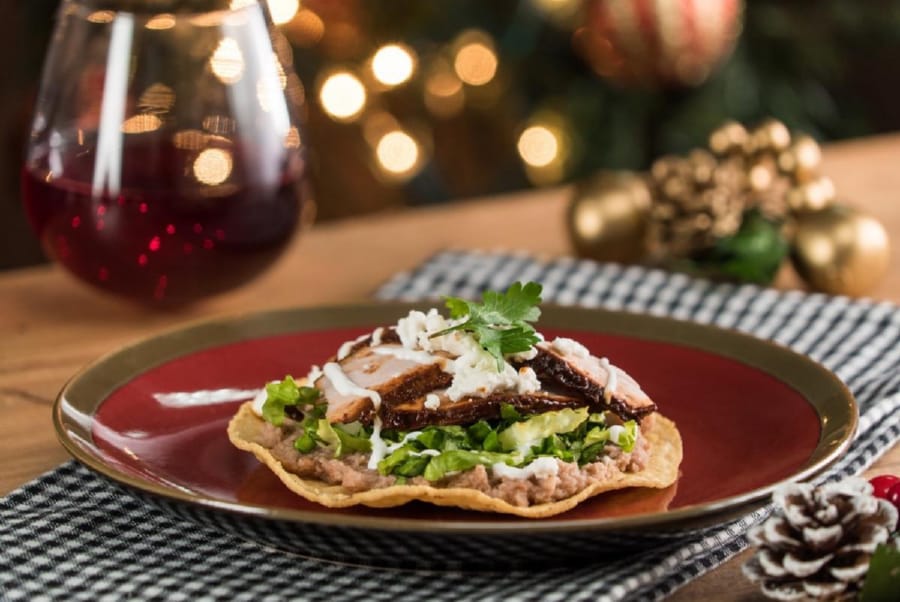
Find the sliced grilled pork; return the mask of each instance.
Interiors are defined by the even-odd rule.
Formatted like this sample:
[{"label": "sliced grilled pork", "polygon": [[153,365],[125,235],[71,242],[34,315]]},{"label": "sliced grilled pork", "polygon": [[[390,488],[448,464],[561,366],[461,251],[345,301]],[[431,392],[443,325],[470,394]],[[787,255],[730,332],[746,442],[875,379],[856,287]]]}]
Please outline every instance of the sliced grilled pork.
[{"label": "sliced grilled pork", "polygon": [[453,377],[443,370],[443,363],[449,360],[444,356],[408,351],[400,345],[392,343],[371,346],[363,341],[340,360],[327,363],[323,368],[323,375],[315,381],[315,386],[320,389],[328,403],[326,418],[331,422],[345,423],[354,421],[371,422],[375,405],[372,393],[377,394],[380,403],[400,402],[422,396],[431,391],[449,386]]},{"label": "sliced grilled pork", "polygon": [[552,342],[541,342],[536,345],[538,353],[534,358],[520,364],[532,368],[545,387],[554,384],[560,387],[568,394],[574,397],[584,397],[591,406],[598,406],[611,411],[624,419],[639,419],[657,410],[657,406],[627,373],[605,361],[592,355],[581,345],[568,339],[557,339]]}]

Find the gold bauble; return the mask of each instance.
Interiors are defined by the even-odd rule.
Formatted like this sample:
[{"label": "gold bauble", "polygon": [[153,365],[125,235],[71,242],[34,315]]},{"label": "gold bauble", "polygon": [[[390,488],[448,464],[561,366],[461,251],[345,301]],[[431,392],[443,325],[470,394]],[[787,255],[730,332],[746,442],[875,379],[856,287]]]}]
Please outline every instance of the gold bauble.
[{"label": "gold bauble", "polygon": [[790,131],[784,123],[774,119],[767,119],[758,126],[751,132],[745,149],[748,154],[753,154],[770,152],[779,153],[787,149],[791,143],[791,135]]},{"label": "gold bauble", "polygon": [[721,156],[737,152],[742,152],[747,143],[748,133],[743,125],[730,119],[713,131],[708,140],[708,145],[711,151],[716,154]]},{"label": "gold bauble", "polygon": [[572,242],[579,255],[601,261],[630,262],[642,259],[646,252],[646,242],[651,200],[650,193],[645,179],[636,173],[604,171],[592,176],[576,185],[567,214],[567,225]]},{"label": "gold bauble", "polygon": [[792,262],[799,275],[814,289],[832,294],[863,295],[870,291],[881,279],[887,271],[890,251],[887,233],[881,223],[874,218],[846,206],[834,205],[817,212],[802,214],[797,217],[792,252]]}]

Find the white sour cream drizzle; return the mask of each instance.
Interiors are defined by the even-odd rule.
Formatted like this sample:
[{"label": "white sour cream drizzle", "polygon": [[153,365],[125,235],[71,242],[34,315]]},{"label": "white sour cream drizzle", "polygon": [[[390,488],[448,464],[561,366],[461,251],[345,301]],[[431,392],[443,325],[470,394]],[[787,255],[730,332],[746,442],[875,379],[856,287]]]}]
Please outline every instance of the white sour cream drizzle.
[{"label": "white sour cream drizzle", "polygon": [[373,332],[371,336],[371,345],[376,346],[381,344],[384,331],[384,327],[377,327]]},{"label": "white sour cream drizzle", "polygon": [[356,339],[345,342],[341,345],[337,353],[337,360],[343,360],[348,356],[355,345],[369,338],[369,334],[363,334],[356,338]]},{"label": "white sour cream drizzle", "polygon": [[446,363],[446,359],[428,352],[410,349],[398,346],[391,346],[389,347],[371,347],[372,352],[379,355],[389,355],[397,358],[414,362],[421,364]]},{"label": "white sour cream drizzle", "polygon": [[510,466],[504,463],[496,463],[491,466],[492,473],[497,477],[521,480],[526,479],[532,476],[539,478],[544,478],[557,475],[559,471],[559,464],[557,459],[553,457],[540,457],[523,467],[519,468]]},{"label": "white sour cream drizzle", "polygon": [[340,365],[335,362],[330,362],[325,364],[322,370],[324,374],[329,380],[337,392],[343,395],[354,395],[362,397],[367,397],[371,400],[376,411],[380,408],[381,399],[380,394],[373,390],[366,389],[358,385],[349,378],[343,371]]},{"label": "white sour cream drizzle", "polygon": [[608,376],[606,386],[604,392],[604,396],[608,402],[615,392],[617,384],[617,373],[615,368],[606,357],[602,357],[599,361],[601,367],[606,371]]}]

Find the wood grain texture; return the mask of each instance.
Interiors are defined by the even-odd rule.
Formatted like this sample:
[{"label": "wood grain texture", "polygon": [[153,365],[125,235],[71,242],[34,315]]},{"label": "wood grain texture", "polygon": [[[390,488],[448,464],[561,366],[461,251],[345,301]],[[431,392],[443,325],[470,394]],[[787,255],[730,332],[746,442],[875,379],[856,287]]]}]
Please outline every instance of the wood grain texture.
[{"label": "wood grain texture", "polygon": [[[547,257],[571,254],[563,217],[571,189],[563,187],[463,202],[434,208],[403,211],[324,224],[298,237],[273,269],[246,287],[178,312],[154,311],[106,296],[80,284],[54,265],[0,273],[0,464],[0,496],[67,459],[55,437],[50,420],[50,403],[65,381],[90,362],[131,341],[202,318],[289,306],[306,306],[364,300],[393,273],[414,267],[439,250],[449,248],[516,249]],[[841,143],[826,148],[824,171],[834,179],[841,198],[875,215],[885,224],[893,241],[891,271],[871,296],[900,303],[900,204],[894,199],[900,187],[900,169],[895,168],[900,151],[900,134]],[[720,598],[726,590],[730,599],[758,599],[753,587],[739,574],[739,557],[685,587],[672,597],[680,601]],[[900,448],[894,448],[869,473],[900,472]],[[775,284],[780,288],[801,287],[789,269],[784,269]],[[365,253],[352,252],[364,243]]]}]

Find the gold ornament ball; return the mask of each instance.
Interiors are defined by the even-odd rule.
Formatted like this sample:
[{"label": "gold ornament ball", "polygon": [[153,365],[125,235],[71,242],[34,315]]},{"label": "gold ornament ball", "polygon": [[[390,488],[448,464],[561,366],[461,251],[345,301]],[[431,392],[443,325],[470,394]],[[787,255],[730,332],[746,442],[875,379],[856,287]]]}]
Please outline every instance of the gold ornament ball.
[{"label": "gold ornament ball", "polygon": [[750,154],[765,152],[770,152],[779,153],[787,149],[791,144],[791,136],[790,131],[784,123],[774,119],[767,119],[754,129],[750,136],[747,149]]},{"label": "gold ornament ball", "polygon": [[576,185],[567,213],[567,225],[570,237],[577,253],[582,256],[598,260],[627,263],[643,259],[647,249],[647,234],[651,201],[650,192],[645,179],[637,173],[602,171]]},{"label": "gold ornament ball", "polygon": [[841,294],[854,296],[866,294],[878,283],[887,271],[890,254],[888,236],[882,224],[872,217],[846,206],[834,205],[817,212],[798,215],[791,256],[793,264],[799,275],[814,289],[833,294]]},{"label": "gold ornament ball", "polygon": [[744,126],[735,121],[731,120],[726,122],[713,131],[708,140],[708,145],[711,151],[716,154],[722,156],[735,152],[742,151],[747,143],[748,133]]}]

